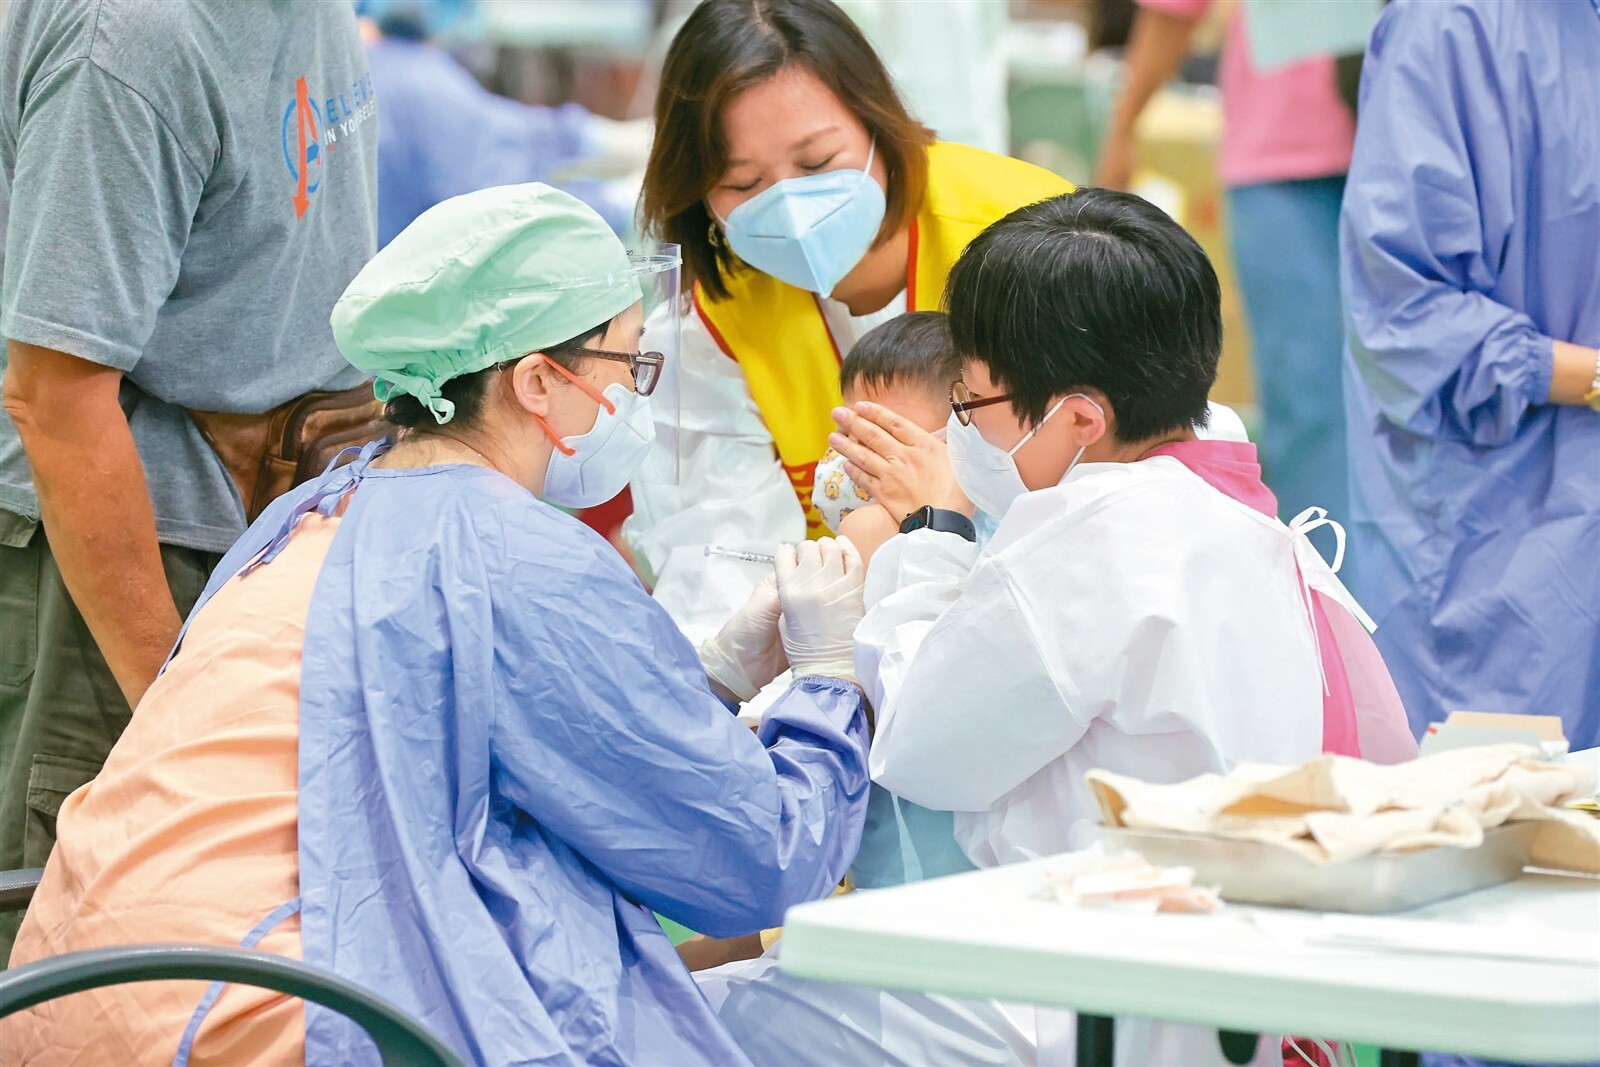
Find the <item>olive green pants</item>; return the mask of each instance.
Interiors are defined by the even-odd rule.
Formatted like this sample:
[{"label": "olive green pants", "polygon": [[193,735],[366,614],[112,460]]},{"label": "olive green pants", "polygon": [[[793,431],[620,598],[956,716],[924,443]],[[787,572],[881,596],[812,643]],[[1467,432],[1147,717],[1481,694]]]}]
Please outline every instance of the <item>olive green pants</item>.
[{"label": "olive green pants", "polygon": [[[57,814],[66,796],[95,777],[130,718],[130,710],[107,664],[64,585],[41,526],[21,547],[8,547],[0,538],[0,870],[44,866],[54,844]],[[166,575],[180,614],[186,616],[200,595],[220,555],[165,545],[160,548]],[[8,961],[22,913],[0,914],[0,966]],[[0,523],[21,524],[19,517],[0,510]]]}]

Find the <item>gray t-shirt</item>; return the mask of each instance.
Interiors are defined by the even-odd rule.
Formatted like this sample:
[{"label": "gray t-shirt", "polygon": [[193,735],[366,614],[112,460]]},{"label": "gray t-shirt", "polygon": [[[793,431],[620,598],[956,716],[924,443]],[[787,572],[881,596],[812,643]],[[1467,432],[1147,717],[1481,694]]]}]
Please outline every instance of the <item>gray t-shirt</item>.
[{"label": "gray t-shirt", "polygon": [[[0,279],[0,334],[124,371],[123,402],[150,486],[161,542],[210,551],[226,550],[244,528],[242,510],[231,480],[181,408],[259,414],[310,390],[353,388],[363,378],[338,355],[328,322],[333,303],[375,249],[375,102],[349,0],[43,0],[11,5],[0,42]],[[36,520],[39,506],[15,426],[0,413],[0,509]],[[11,521],[8,542],[26,537],[32,524]]]}]

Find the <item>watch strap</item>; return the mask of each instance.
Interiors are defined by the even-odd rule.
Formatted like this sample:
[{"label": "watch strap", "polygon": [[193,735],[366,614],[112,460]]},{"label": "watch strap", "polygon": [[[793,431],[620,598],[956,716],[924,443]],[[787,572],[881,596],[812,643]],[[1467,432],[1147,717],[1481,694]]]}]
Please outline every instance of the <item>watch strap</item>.
[{"label": "watch strap", "polygon": [[957,534],[970,542],[977,542],[976,529],[971,519],[962,513],[953,510],[924,506],[907,515],[898,528],[901,533],[909,533],[919,529],[926,529]]}]

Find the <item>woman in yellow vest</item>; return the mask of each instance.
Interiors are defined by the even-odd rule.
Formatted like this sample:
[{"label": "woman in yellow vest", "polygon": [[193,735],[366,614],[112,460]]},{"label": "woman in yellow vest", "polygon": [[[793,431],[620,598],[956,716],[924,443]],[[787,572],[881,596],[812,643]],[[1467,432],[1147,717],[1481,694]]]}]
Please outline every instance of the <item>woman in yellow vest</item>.
[{"label": "woman in yellow vest", "polygon": [[705,556],[709,543],[759,550],[827,533],[811,502],[815,466],[827,447],[831,409],[840,403],[839,362],[862,332],[906,311],[938,309],[949,268],[973,236],[1014,209],[1071,189],[1064,180],[1037,167],[966,146],[944,143],[906,111],[881,61],[857,27],[831,0],[707,0],[690,15],[667,54],[656,107],[656,136],[644,183],[643,215],[653,236],[682,246],[685,273],[694,282],[682,331],[678,487],[634,485],[634,512],[623,531],[638,564],[654,580],[656,595],[693,639],[707,636],[741,604],[761,572],[750,564]]}]

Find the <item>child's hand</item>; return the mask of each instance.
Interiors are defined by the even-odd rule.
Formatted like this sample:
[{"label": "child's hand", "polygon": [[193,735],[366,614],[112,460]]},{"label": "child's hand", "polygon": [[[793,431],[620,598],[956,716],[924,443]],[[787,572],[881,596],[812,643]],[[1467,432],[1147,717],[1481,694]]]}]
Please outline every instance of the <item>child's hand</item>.
[{"label": "child's hand", "polygon": [[846,473],[898,522],[917,509],[926,505],[960,512],[970,517],[977,511],[957,486],[944,441],[881,405],[864,402],[849,408],[835,408],[832,415],[841,430],[829,436],[829,444],[847,459]]}]

